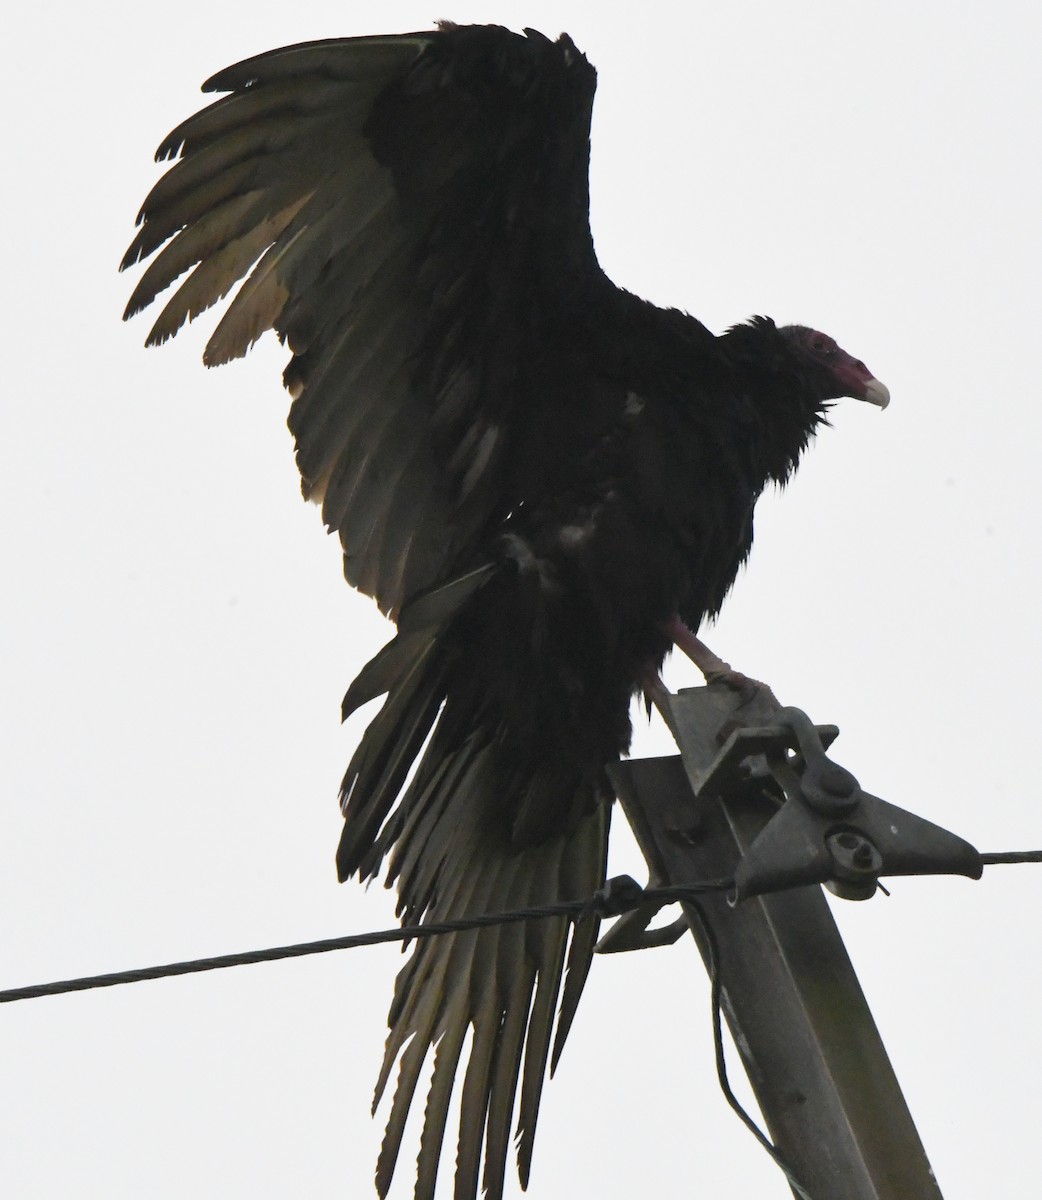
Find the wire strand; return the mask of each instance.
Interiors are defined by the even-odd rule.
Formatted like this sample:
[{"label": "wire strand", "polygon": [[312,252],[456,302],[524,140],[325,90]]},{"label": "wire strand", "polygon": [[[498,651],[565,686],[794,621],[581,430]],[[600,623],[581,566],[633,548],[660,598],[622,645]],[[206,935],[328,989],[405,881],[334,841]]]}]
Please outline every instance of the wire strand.
[{"label": "wire strand", "polygon": [[[305,956],[390,942],[405,941],[498,925],[563,916],[579,919],[620,915],[650,901],[658,901],[663,904],[692,899],[698,895],[733,889],[733,878],[710,880],[683,885],[642,888],[628,877],[616,877],[590,899],[532,907],[442,922],[433,922],[335,938],[59,981],[0,991],[0,1004],[61,994]],[[980,856],[984,866],[1025,863],[1042,863],[1042,850],[986,853]]]},{"label": "wire strand", "polygon": [[710,980],[713,1037],[718,1082],[727,1103],[786,1177],[793,1192],[802,1200],[814,1200],[797,1179],[781,1153],[742,1105],[730,1085],[727,1068],[723,1035],[722,1010],[722,985],[720,967],[720,946],[703,906],[695,898],[687,901],[687,907],[697,915],[707,954],[707,967]]},{"label": "wire strand", "polygon": [[644,888],[626,877],[618,877],[589,899],[538,906],[441,922],[432,922],[322,940],[90,976],[0,991],[0,1003],[4,1003],[240,966],[306,956],[371,945],[430,937],[490,926],[567,916],[575,919],[619,915],[649,901],[674,902],[709,892],[727,891],[734,885],[731,879],[711,880],[685,885]]}]

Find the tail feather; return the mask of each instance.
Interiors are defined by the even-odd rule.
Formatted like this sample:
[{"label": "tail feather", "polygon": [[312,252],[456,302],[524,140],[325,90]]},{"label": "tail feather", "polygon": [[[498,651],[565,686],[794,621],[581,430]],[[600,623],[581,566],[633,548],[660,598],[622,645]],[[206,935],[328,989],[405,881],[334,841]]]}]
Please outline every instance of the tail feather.
[{"label": "tail feather", "polygon": [[[460,1047],[471,1024],[471,1009],[475,992],[495,987],[496,960],[501,951],[502,931],[494,928],[463,933],[453,937],[453,946],[442,949],[442,957],[447,959],[443,982],[447,998],[439,1003],[440,1016],[438,1027],[442,1035],[435,1060],[418,1163],[418,1186],[422,1195],[425,1185],[433,1192],[441,1150],[448,1105],[455,1082]],[[504,863],[494,864],[479,887],[469,888],[465,881],[450,904],[452,908],[474,912],[488,911],[495,906],[503,885]],[[456,1047],[455,1057],[441,1053],[446,1043]],[[499,1023],[474,1022],[475,1029]]]},{"label": "tail feather", "polygon": [[[482,1132],[486,1145],[482,1185],[492,1199],[501,1196],[515,1100],[522,1069],[519,1162],[523,1180],[527,1180],[543,1079],[550,1051],[554,1012],[564,976],[571,921],[547,917],[530,926],[513,924],[445,936],[420,943],[398,978],[381,1084],[385,1084],[395,1060],[402,1054],[397,1092],[381,1158],[386,1180],[398,1150],[406,1112],[422,1071],[426,1046],[439,1044],[428,1103],[427,1128],[421,1150],[421,1179],[433,1179],[447,1104],[458,1062],[458,1051],[445,1052],[473,1026],[474,1040],[465,1079],[458,1152],[457,1196],[475,1197]],[[515,854],[490,854],[486,839],[475,835],[441,866],[434,899],[424,919],[440,920],[591,895],[603,879],[607,807],[588,814],[577,834]],[[582,926],[595,930],[596,922],[586,920],[572,936],[565,990],[567,1011],[573,1012],[590,964],[593,940]],[[559,1035],[553,1051],[556,1059],[563,1039]],[[421,1186],[416,1196],[433,1195]]]},{"label": "tail feather", "polygon": [[476,1182],[479,1175],[482,1147],[484,1142],[496,1048],[499,1043],[499,1030],[490,1022],[485,1022],[475,1030],[462,1090],[460,1128],[456,1160],[456,1179]]},{"label": "tail feather", "polygon": [[[576,923],[569,949],[564,985],[550,1065],[551,1077],[556,1070],[575,1016],[599,934],[598,921],[587,920]],[[606,877],[608,825],[611,811],[606,802],[603,809],[604,829],[591,828],[584,831],[584,836],[589,845],[576,847],[576,852],[582,856],[600,854],[599,879],[585,895],[589,896],[604,883]]]},{"label": "tail feather", "polygon": [[421,630],[411,634],[401,633],[384,647],[359,673],[348,689],[342,703],[342,718],[346,719],[366,703],[388,692],[415,663],[417,659],[433,641],[426,631]]},{"label": "tail feather", "polygon": [[[500,1200],[503,1190],[513,1101],[518,1081],[525,1031],[526,1006],[517,1001],[523,997],[517,996],[512,1004],[508,1004],[501,1016],[497,1014],[497,1024],[501,1021],[499,1042],[490,1089],[485,1158],[482,1187],[486,1195],[494,1200]],[[473,1192],[467,1199],[473,1200]]]},{"label": "tail feather", "polygon": [[488,746],[475,747],[469,742],[458,755],[444,760],[444,769],[438,771],[420,797],[420,801],[404,823],[389,863],[388,881],[398,880],[399,890],[399,910],[405,920],[414,920],[423,912],[432,911],[447,866],[459,861],[462,839],[467,837],[461,805],[452,803],[454,795],[465,789],[479,790],[488,786],[487,775],[493,750]]},{"label": "tail feather", "polygon": [[[437,1046],[420,1150],[417,1195],[426,1195],[424,1180],[432,1193],[459,1054],[470,1023],[468,1014],[471,993],[488,982],[481,976],[488,967],[488,952],[498,930],[464,931],[419,943],[410,960],[400,973],[389,1018],[390,1030],[373,1106],[378,1105],[396,1060],[401,1056],[397,1085],[378,1164],[378,1186],[389,1186],[409,1109],[431,1045]],[[472,872],[461,877],[444,907],[462,914],[484,913],[494,904],[501,864],[493,864],[490,870],[480,873]]]},{"label": "tail feather", "polygon": [[[522,754],[474,675],[481,665],[467,618],[489,573],[477,572],[429,594],[402,612],[398,638],[365,668],[344,699],[348,709],[386,690],[388,698],[362,740],[345,777],[345,830],[338,861],[341,871],[372,875],[387,856],[388,883],[397,882],[403,922],[435,922],[589,897],[604,881],[609,809],[607,785],[597,772],[554,767],[537,743]],[[475,1200],[480,1185],[490,1200],[502,1197],[514,1112],[518,1110],[517,1155],[521,1183],[527,1183],[542,1087],[548,1063],[555,1067],[590,966],[598,922],[553,917],[419,939],[398,976],[388,1020],[389,1032],[373,1103],[379,1105],[397,1065],[396,1085],[377,1166],[376,1183],[381,1196],[389,1190],[411,1105],[434,1050],[419,1153],[416,1200],[432,1199],[456,1080],[462,1073],[461,1116],[456,1158],[456,1200]],[[412,780],[398,797],[410,765],[423,751]]]},{"label": "tail feather", "polygon": [[[401,1058],[398,1083],[395,1092],[394,1099],[377,1162],[375,1177],[376,1188],[380,1197],[385,1197],[390,1187],[404,1130],[405,1124],[422,1067],[430,1046],[430,1034],[425,1037],[418,1035],[406,1049]],[[374,1099],[373,1110],[375,1116],[378,1100]],[[432,1191],[429,1199],[434,1200]]]},{"label": "tail feather", "polygon": [[[525,1055],[518,1124],[518,1162],[522,1186],[527,1188],[543,1081],[546,1074],[555,1014],[565,968],[567,941],[557,923],[551,924],[540,921],[524,928],[529,956],[541,964],[529,1024],[529,1032]],[[564,890],[565,852],[571,849],[565,842],[557,844],[555,864],[558,890]],[[582,986],[589,966],[588,956],[582,967]],[[583,934],[581,929],[573,928],[572,943]],[[598,922],[586,921],[581,924],[596,929]],[[597,861],[595,853],[590,859]]]},{"label": "tail feather", "polygon": [[434,1193],[450,1102],[457,1069],[468,1029],[464,1002],[461,998],[454,1006],[454,1011],[447,1014],[445,1034],[437,1043],[433,1076],[426,1104],[417,1167],[416,1189],[419,1194]]},{"label": "tail feather", "polygon": [[[386,692],[387,700],[370,725],[351,760],[343,781],[340,796],[345,823],[336,858],[341,881],[357,871],[366,879],[375,874],[386,851],[402,836],[401,823],[393,818],[381,836],[381,830],[436,719],[445,695],[452,657],[443,633],[463,606],[491,576],[491,567],[484,567],[420,596],[402,612],[398,635],[364,667],[345,694],[342,709],[345,718],[366,702]],[[425,804],[402,803],[398,813],[425,812]],[[417,782],[425,778],[423,765],[438,766],[438,758],[426,755]]]},{"label": "tail feather", "polygon": [[441,664],[432,645],[428,646],[372,722],[351,760],[342,786],[341,797],[345,823],[337,856],[338,873],[341,881],[359,869],[367,877],[374,872],[368,868],[368,853],[404,782],[412,763],[434,724],[441,701]]}]

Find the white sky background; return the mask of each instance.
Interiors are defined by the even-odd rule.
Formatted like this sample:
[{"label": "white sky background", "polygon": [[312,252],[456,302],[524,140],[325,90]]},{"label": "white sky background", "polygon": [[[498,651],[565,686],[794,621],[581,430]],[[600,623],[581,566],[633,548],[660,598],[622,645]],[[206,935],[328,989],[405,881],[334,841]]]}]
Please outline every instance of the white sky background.
[{"label": "white sky background", "polygon": [[[614,280],[657,302],[687,308],[717,330],[756,311],[820,326],[866,362],[893,391],[887,413],[845,401],[787,492],[760,504],[755,553],[710,644],[815,718],[841,725],[836,754],[869,790],[957,831],[986,851],[1042,845],[1037,778],[1039,441],[1040,119],[1040,10],[1024,3],[769,3],[624,5],[583,3],[219,4],[38,4],[7,20],[3,289],[5,348],[0,516],[7,577],[0,604],[0,988],[392,925],[391,895],[335,882],[336,788],[360,727],[338,727],[339,698],[359,667],[389,635],[380,617],[342,584],[338,547],[298,495],[276,343],[219,372],[199,365],[207,320],[159,352],[142,350],[148,320],[118,321],[133,280],[115,275],[162,135],[204,102],[196,88],[210,72],[255,52],[307,38],[427,28],[436,16],[569,31],[602,74],[594,124],[593,223],[600,260]],[[367,1115],[399,951],[379,948],[12,1005],[0,1011],[0,1187],[10,1197],[368,1196],[382,1126]],[[1041,867],[1006,867],[969,880],[895,880],[891,900],[836,905],[837,915],[947,1199],[1033,1194],[1037,1181]],[[545,1091],[530,1197],[784,1197],[785,1183],[725,1106],[714,1080],[705,973],[690,942],[596,961],[559,1075]],[[415,1141],[403,1149],[394,1197],[410,1196]],[[615,868],[640,873],[638,855],[622,838]],[[660,735],[639,735],[637,752],[665,753]],[[682,661],[668,676],[676,686],[698,682]]]}]

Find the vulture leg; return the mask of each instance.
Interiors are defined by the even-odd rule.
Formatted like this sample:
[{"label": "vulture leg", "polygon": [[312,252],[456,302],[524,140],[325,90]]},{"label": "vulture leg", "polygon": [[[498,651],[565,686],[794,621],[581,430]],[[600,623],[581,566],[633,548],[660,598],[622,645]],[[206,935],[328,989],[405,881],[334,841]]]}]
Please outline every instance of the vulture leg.
[{"label": "vulture leg", "polygon": [[735,670],[705,645],[679,617],[675,616],[666,626],[666,631],[676,647],[682,651],[702,672],[708,684],[720,683],[744,695],[750,695],[761,690],[773,697],[771,689],[764,683]]},{"label": "vulture leg", "polygon": [[666,631],[676,647],[682,651],[702,672],[708,684],[717,680],[729,683],[736,675],[739,681],[743,681],[747,678],[736,671],[708,648],[677,615],[667,625]]}]

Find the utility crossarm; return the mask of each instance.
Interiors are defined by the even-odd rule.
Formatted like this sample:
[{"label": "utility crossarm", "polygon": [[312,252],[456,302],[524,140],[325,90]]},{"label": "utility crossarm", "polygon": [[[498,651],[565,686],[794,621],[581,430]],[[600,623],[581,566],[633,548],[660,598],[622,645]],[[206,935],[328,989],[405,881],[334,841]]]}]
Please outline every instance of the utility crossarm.
[{"label": "utility crossarm", "polygon": [[[708,966],[718,974],[722,1007],[774,1144],[801,1189],[814,1200],[941,1200],[940,1190],[819,882],[851,900],[875,894],[880,874],[955,873],[979,877],[983,866],[977,850],[954,835],[861,791],[854,777],[825,754],[838,730],[814,726],[800,710],[781,708],[765,688],[743,695],[721,683],[657,698],[682,755],[620,762],[613,769],[613,782],[656,884],[679,885],[700,879],[735,878],[734,895],[712,894],[684,908],[685,918]],[[620,919],[598,946],[602,953],[661,943],[680,932],[642,932],[653,912],[644,909]]]}]

